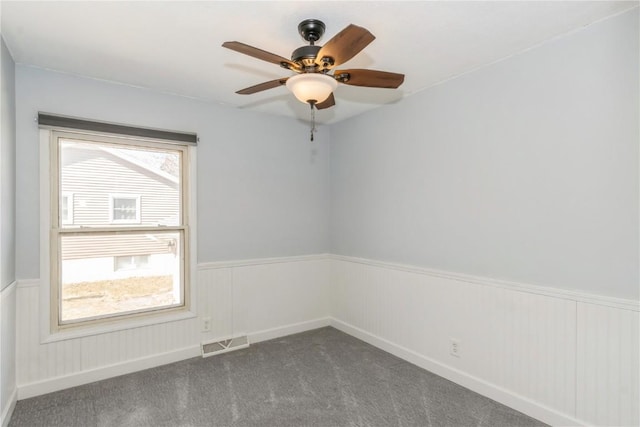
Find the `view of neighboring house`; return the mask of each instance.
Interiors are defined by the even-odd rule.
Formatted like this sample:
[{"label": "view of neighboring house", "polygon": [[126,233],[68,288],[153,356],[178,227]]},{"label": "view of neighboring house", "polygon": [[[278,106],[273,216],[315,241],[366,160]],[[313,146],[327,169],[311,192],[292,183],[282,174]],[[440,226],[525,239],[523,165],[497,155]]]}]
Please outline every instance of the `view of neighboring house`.
[{"label": "view of neighboring house", "polygon": [[[106,147],[102,145],[75,143],[63,144],[61,152],[62,167],[61,182],[60,218],[63,227],[108,227],[113,225],[150,226],[168,226],[177,224],[179,209],[179,197],[178,178],[143,159],[138,159],[124,149]],[[178,242],[172,233],[117,235],[70,236],[64,239],[62,249],[62,261],[67,264],[82,262],[87,268],[63,268],[63,283],[67,283],[90,280],[98,272],[103,279],[110,272],[113,278],[123,277],[123,272],[136,271],[136,275],[156,274],[158,270],[150,268],[164,266],[176,254]]]},{"label": "view of neighboring house", "polygon": [[[102,229],[115,227],[126,229],[119,233],[95,233],[64,236],[61,240],[61,279],[63,288],[74,283],[122,279],[132,277],[169,276],[179,274],[180,269],[176,267],[181,245],[179,234],[170,230],[162,231],[162,226],[178,225],[180,208],[180,192],[176,154],[143,149],[137,150],[114,147],[104,144],[66,140],[60,143],[60,155],[61,173],[59,210],[61,227],[67,229],[89,227]],[[147,231],[127,232],[126,228],[136,228],[141,227],[159,227],[159,231]]]}]

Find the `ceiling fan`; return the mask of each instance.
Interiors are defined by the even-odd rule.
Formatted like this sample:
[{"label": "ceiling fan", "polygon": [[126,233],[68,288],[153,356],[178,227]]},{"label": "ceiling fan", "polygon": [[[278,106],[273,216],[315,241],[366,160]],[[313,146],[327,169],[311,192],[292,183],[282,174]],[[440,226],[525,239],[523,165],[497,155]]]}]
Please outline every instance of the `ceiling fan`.
[{"label": "ceiling fan", "polygon": [[346,85],[380,88],[398,88],[404,81],[404,74],[364,69],[332,70],[336,67],[350,60],[376,38],[364,28],[351,24],[338,33],[323,46],[314,45],[324,34],[326,24],[316,19],[306,19],[298,25],[299,34],[310,44],[294,49],[290,60],[280,56],[237,41],[223,42],[223,47],[275,64],[297,73],[297,75],[269,81],[239,90],[235,93],[246,95],[286,85],[301,102],[310,104],[311,109],[326,109],[335,105],[334,91],[338,82]]}]

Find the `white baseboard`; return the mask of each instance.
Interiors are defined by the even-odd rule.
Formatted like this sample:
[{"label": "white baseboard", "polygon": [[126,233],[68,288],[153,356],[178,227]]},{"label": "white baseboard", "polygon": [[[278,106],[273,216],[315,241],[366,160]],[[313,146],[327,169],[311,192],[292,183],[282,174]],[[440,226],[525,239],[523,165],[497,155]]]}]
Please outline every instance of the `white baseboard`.
[{"label": "white baseboard", "polygon": [[18,392],[16,387],[13,391],[9,400],[8,405],[4,408],[0,417],[0,425],[3,427],[7,427],[14,411],[17,400],[17,394]]},{"label": "white baseboard", "polygon": [[328,316],[324,318],[321,318],[289,325],[264,330],[250,333],[248,335],[250,342],[255,343],[307,331],[328,326],[331,324],[331,320]]},{"label": "white baseboard", "polygon": [[151,356],[132,360],[116,364],[80,372],[69,375],[52,378],[37,382],[21,385],[18,388],[18,399],[24,399],[102,380],[159,366],[180,361],[186,359],[200,356],[200,346],[196,345],[181,349]]},{"label": "white baseboard", "polygon": [[[17,399],[24,399],[73,387],[151,368],[195,357],[201,356],[200,344],[174,351],[133,360],[85,371],[69,375],[52,378],[37,382],[22,385],[18,387]],[[330,326],[330,319],[326,317],[250,333],[248,335],[250,342],[254,343],[323,327]]]},{"label": "white baseboard", "polygon": [[357,338],[422,368],[438,375],[523,413],[553,426],[588,426],[583,422],[578,420],[567,414],[561,413],[515,393],[437,361],[419,354],[406,348],[334,318],[330,318],[330,325],[341,331]]}]

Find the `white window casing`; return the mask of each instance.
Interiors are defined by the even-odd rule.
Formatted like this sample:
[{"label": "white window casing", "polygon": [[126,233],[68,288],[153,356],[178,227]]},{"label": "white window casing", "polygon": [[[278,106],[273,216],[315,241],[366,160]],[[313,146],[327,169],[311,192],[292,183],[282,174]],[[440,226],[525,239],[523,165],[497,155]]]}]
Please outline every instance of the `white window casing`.
[{"label": "white window casing", "polygon": [[[181,320],[195,317],[195,232],[195,166],[196,146],[178,146],[182,156],[180,187],[181,208],[179,225],[171,226],[160,225],[152,226],[140,224],[142,208],[140,194],[114,192],[109,194],[109,224],[90,227],[80,226],[75,222],[74,199],[78,196],[73,192],[59,192],[59,167],[58,138],[77,139],[102,143],[155,148],[164,146],[161,141],[115,137],[111,135],[88,134],[41,129],[40,134],[41,159],[40,164],[41,180],[41,314],[41,342],[49,342],[140,326]],[[151,237],[165,233],[178,233],[180,237],[180,256],[182,260],[180,273],[181,287],[181,303],[177,306],[151,310],[129,311],[121,315],[91,318],[78,322],[60,322],[60,242],[63,237],[74,236],[108,235],[115,232],[119,225],[126,227],[123,233],[141,233]],[[129,200],[129,219],[114,218],[114,201],[119,198]],[[135,222],[131,221],[131,209],[135,201]],[[171,144],[167,149],[176,150],[176,144]],[[66,203],[66,209],[61,209],[60,203]],[[114,257],[110,266],[114,268]],[[139,263],[144,259],[138,258]]]}]

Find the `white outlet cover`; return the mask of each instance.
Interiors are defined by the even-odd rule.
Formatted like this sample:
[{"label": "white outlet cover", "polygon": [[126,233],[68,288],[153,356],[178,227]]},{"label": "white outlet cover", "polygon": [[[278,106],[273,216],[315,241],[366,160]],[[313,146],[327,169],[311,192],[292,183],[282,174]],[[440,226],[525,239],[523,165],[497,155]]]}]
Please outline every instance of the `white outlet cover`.
[{"label": "white outlet cover", "polygon": [[202,331],[205,332],[209,332],[211,329],[211,321],[210,317],[206,317],[202,318]]},{"label": "white outlet cover", "polygon": [[460,349],[461,351],[460,345],[460,341],[454,338],[450,339],[450,353],[451,355],[456,357],[460,357]]}]

